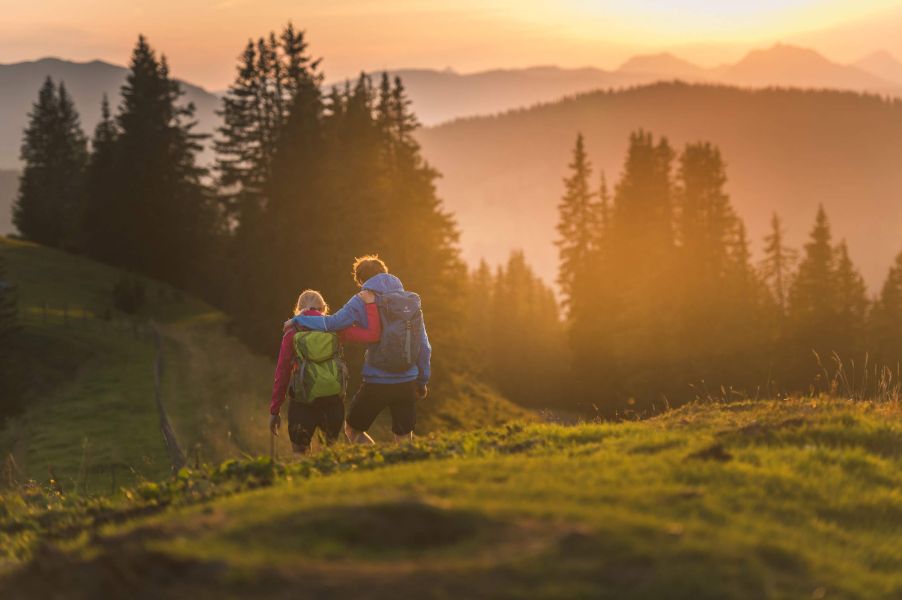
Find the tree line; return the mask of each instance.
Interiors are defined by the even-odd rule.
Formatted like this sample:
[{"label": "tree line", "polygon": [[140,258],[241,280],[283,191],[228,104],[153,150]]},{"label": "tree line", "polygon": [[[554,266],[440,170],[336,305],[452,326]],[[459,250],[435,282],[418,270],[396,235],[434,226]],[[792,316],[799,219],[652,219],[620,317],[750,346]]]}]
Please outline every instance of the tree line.
[{"label": "tree line", "polygon": [[[834,352],[849,362],[894,365],[902,356],[902,255],[896,262],[878,299],[871,300],[843,242],[834,242],[826,214],[820,211],[802,255],[787,246],[776,214],[761,264],[753,264],[745,229],[725,193],[726,169],[719,150],[709,143],[689,144],[679,152],[643,130],[632,134],[620,179],[612,186],[594,174],[581,135],[577,138],[559,210],[560,298],[533,273],[520,251],[495,270],[484,264],[469,272],[458,254],[456,223],[443,207],[434,187],[438,172],[424,160],[413,134],[418,125],[401,79],[363,75],[339,87],[324,89],[320,61],[310,53],[305,33],[290,26],[248,42],[239,54],[234,79],[222,100],[222,125],[211,140],[194,132],[194,107],[182,103],[182,86],[170,76],[167,61],[139,36],[117,104],[102,99],[102,118],[90,139],[82,132],[77,111],[63,83],[46,80],[30,113],[22,148],[23,172],[13,220],[24,237],[156,278],[198,294],[231,315],[233,331],[255,349],[273,353],[279,326],[302,287],[318,287],[334,305],[355,291],[348,270],[352,257],[377,251],[410,288],[422,293],[437,354],[437,380],[456,370],[478,375],[521,403],[614,414],[642,410],[733,389],[749,394],[805,390],[820,373],[816,356],[827,362]],[[196,160],[204,143],[213,145],[217,159],[210,169]]]},{"label": "tree line", "polygon": [[641,130],[632,134],[619,181],[610,189],[603,175],[595,181],[582,136],[577,136],[559,208],[559,283],[567,312],[568,345],[572,355],[570,379],[574,397],[584,406],[592,402],[606,414],[659,408],[697,396],[729,394],[732,389],[745,396],[807,391],[838,360],[861,379],[867,371],[890,367],[897,373],[902,353],[902,253],[898,257],[879,296],[872,301],[843,241],[835,242],[825,210],[820,208],[802,254],[786,245],[784,228],[775,213],[760,264],[753,264],[744,224],[735,212],[725,190],[726,170],[719,148],[707,142],[688,144],[678,153],[667,140]]},{"label": "tree line", "polygon": [[[419,127],[402,81],[384,74],[376,80],[365,74],[341,87],[325,90],[318,60],[310,55],[305,33],[289,26],[248,42],[239,56],[234,79],[222,101],[222,125],[211,140],[194,132],[194,106],[181,103],[182,87],[171,77],[167,63],[141,35],[137,41],[116,109],[107,97],[102,100],[102,118],[90,139],[82,133],[75,107],[64,86],[47,79],[31,111],[22,147],[23,172],[13,220],[24,237],[162,280],[199,295],[232,315],[232,330],[254,348],[271,354],[278,343],[280,323],[287,318],[302,287],[318,287],[332,304],[340,304],[355,291],[349,268],[355,256],[377,252],[410,288],[422,294],[435,343],[444,359],[435,371],[441,382],[443,366],[461,364],[460,329],[454,325],[462,309],[468,274],[457,250],[457,227],[435,192],[436,171],[424,161],[412,132]],[[197,157],[204,144],[212,144],[217,158],[211,169],[200,166]]]},{"label": "tree line", "polygon": [[483,380],[493,384],[504,395],[523,405],[535,408],[568,405],[566,378],[569,373],[568,351],[560,308],[554,292],[529,266],[522,251],[513,251],[507,262],[493,270],[484,260],[471,272],[467,295],[464,322],[465,339],[470,340],[468,353],[469,369]]}]

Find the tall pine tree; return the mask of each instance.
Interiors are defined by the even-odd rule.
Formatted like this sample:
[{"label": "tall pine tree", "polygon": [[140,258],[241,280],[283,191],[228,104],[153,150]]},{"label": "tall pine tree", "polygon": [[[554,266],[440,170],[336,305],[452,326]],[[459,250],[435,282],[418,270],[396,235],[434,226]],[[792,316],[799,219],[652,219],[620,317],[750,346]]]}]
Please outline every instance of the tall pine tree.
[{"label": "tall pine tree", "polygon": [[835,338],[835,350],[856,359],[866,351],[865,342],[869,302],[866,285],[863,278],[851,260],[845,240],[842,240],[835,250],[834,296],[836,303],[835,309],[837,320],[833,331]]},{"label": "tall pine tree", "polygon": [[659,395],[674,393],[665,383],[673,380],[681,350],[677,344],[679,326],[676,264],[677,256],[674,235],[672,167],[674,152],[664,137],[656,142],[650,133],[639,131],[632,134],[621,177],[616,187],[613,219],[610,228],[610,285],[615,286],[618,300],[612,309],[616,322],[612,328],[611,340],[616,342],[617,361],[621,374],[622,388],[617,393],[621,402],[609,406],[606,410],[622,410],[630,405],[621,403],[635,396],[649,403]]},{"label": "tall pine tree", "polygon": [[129,73],[122,89],[122,102],[116,121],[118,132],[113,143],[112,170],[104,175],[110,181],[104,192],[109,197],[95,200],[98,204],[111,207],[106,233],[108,247],[117,249],[108,259],[113,263],[197,291],[209,283],[201,277],[209,271],[205,267],[215,231],[215,215],[211,209],[210,196],[202,181],[206,171],[195,162],[202,137],[193,133],[194,106],[179,104],[183,92],[179,83],[171,78],[165,58],[158,59],[144,37],[140,36],[132,55]]},{"label": "tall pine tree", "polygon": [[870,337],[877,362],[898,371],[899,366],[902,362],[902,317],[902,252],[896,258],[883,285],[879,298],[874,307],[871,322],[871,333]]},{"label": "tall pine tree", "polygon": [[124,206],[116,195],[113,185],[116,166],[115,144],[118,131],[110,110],[108,98],[104,94],[101,104],[101,119],[96,126],[91,143],[91,151],[86,170],[82,232],[85,250],[90,256],[105,262],[115,262],[118,250],[118,224],[128,219],[121,212]]},{"label": "tall pine tree", "polygon": [[774,298],[778,312],[781,317],[785,314],[787,307],[788,295],[795,263],[798,257],[796,251],[785,244],[785,232],[779,217],[775,212],[771,219],[771,231],[764,239],[764,257],[761,263],[761,276],[769,286]]},{"label": "tall pine tree", "polygon": [[278,37],[272,32],[268,37],[248,42],[239,60],[235,79],[224,96],[222,110],[223,124],[219,129],[214,145],[217,153],[216,172],[222,200],[232,229],[241,224],[248,226],[258,215],[265,201],[264,189],[271,175],[272,162],[279,142],[278,138],[287,121],[292,105],[301,87],[309,85],[311,78],[317,85],[321,78],[316,72],[318,61],[310,57],[304,33],[298,31],[289,23]]},{"label": "tall pine tree", "polygon": [[814,351],[825,362],[832,353],[841,351],[835,344],[836,310],[835,267],[836,263],[829,220],[822,205],[819,210],[795,278],[789,292],[788,323],[792,354],[791,370],[793,382],[796,386],[808,385],[816,368],[811,355]]},{"label": "tall pine tree", "polygon": [[24,168],[20,181],[19,194],[13,209],[13,222],[23,236],[39,243],[60,248],[75,249],[78,245],[83,179],[87,156],[86,140],[80,127],[78,115],[71,98],[62,83],[57,87],[48,76],[39,92],[38,99],[29,115],[29,124],[25,131],[21,153]]},{"label": "tall pine tree", "polygon": [[680,313],[684,339],[703,337],[707,342],[683,349],[683,376],[693,383],[704,381],[709,385],[736,385],[748,383],[753,370],[747,356],[755,350],[752,337],[759,328],[758,285],[752,268],[744,225],[736,215],[725,190],[726,171],[719,149],[708,143],[688,144],[680,156],[677,176],[675,216],[680,255]]},{"label": "tall pine tree", "polygon": [[565,191],[558,207],[559,215],[557,244],[559,251],[559,269],[558,282],[566,304],[571,307],[583,298],[582,291],[579,287],[588,277],[595,255],[600,228],[600,211],[589,183],[592,169],[586,153],[582,134],[578,134],[576,140],[569,169],[569,175],[564,180]]}]

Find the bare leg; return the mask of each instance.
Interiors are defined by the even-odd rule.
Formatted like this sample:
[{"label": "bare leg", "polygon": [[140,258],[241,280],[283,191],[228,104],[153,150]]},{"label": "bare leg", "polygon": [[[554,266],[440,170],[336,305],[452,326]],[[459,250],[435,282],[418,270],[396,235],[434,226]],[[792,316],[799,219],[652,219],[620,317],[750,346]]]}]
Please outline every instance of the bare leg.
[{"label": "bare leg", "polygon": [[346,423],[345,426],[345,432],[348,439],[352,444],[375,445],[374,441],[365,431],[361,432],[354,429]]}]

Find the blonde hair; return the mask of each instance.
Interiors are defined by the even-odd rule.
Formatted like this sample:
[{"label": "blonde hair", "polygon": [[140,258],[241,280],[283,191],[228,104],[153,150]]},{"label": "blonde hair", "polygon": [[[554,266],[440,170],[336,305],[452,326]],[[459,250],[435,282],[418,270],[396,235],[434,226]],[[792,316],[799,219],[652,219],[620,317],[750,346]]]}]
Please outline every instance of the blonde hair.
[{"label": "blonde hair", "polygon": [[321,293],[317,291],[308,289],[302,292],[299,296],[294,309],[294,316],[300,315],[304,310],[316,310],[324,314],[328,314],[329,308]]}]

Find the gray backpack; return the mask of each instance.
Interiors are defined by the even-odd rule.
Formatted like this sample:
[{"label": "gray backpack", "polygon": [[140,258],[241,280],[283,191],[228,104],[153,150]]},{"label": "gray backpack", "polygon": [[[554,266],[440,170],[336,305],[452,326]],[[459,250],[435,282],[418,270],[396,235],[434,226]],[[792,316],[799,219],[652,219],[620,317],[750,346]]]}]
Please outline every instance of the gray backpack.
[{"label": "gray backpack", "polygon": [[382,328],[380,341],[368,349],[366,361],[372,366],[383,371],[394,373],[405,372],[415,365],[419,355],[421,343],[420,333],[423,326],[423,317],[420,297],[416,293],[404,291],[382,293],[376,297],[376,301],[379,311]]}]

